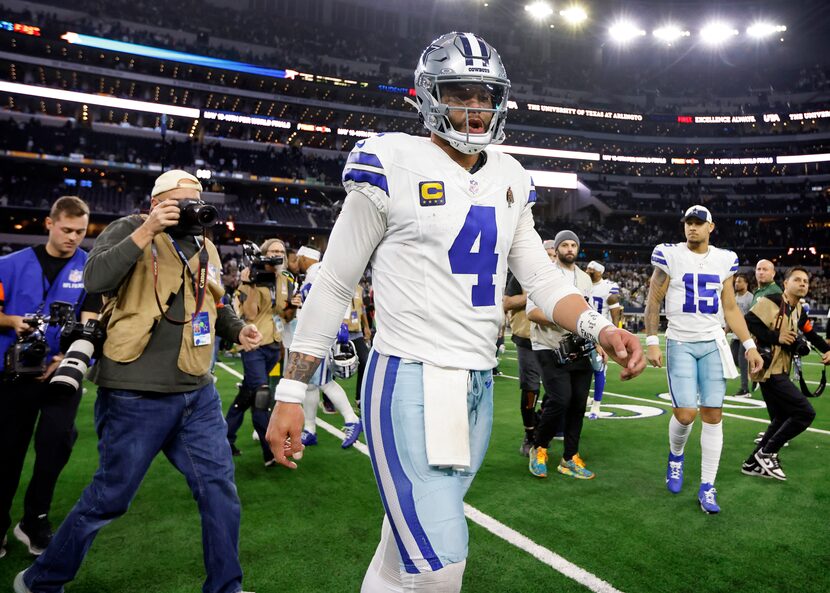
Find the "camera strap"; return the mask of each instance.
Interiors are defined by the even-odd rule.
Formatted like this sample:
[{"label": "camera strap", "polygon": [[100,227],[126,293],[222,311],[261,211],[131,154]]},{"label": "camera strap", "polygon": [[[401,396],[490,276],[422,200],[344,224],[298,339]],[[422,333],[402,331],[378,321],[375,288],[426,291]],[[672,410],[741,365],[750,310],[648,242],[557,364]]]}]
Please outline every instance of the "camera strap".
[{"label": "camera strap", "polygon": [[[190,272],[190,280],[196,300],[196,306],[193,316],[197,315],[201,312],[207,287],[207,278],[209,255],[205,246],[206,240],[203,234],[201,246],[197,238],[197,245],[199,245],[199,266],[196,274],[193,273],[183,252],[174,239],[168,236],[183,265],[182,272],[182,279],[183,283],[187,281],[188,272]],[[175,325],[186,325],[191,320],[176,320],[167,315],[161,303],[157,288],[158,282],[158,253],[154,241],[151,246],[153,262],[154,290],[155,300],[160,311],[167,321]]]},{"label": "camera strap", "polygon": [[818,386],[815,391],[811,391],[805,381],[802,369],[802,364],[800,356],[795,355],[794,358],[794,363],[798,374],[800,390],[805,397],[812,398],[821,396],[826,386],[826,366],[822,366],[822,374]]}]

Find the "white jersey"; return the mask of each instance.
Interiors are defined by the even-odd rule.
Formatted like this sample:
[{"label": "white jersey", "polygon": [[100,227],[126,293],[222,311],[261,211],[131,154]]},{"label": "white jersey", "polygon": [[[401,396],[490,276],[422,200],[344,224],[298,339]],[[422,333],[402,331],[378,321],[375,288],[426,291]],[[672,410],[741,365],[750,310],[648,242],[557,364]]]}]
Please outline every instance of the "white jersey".
[{"label": "white jersey", "polygon": [[652,251],[651,262],[669,275],[670,281],[665,301],[665,311],[669,324],[666,333],[667,338],[682,341],[709,341],[723,335],[723,315],[721,297],[723,283],[737,272],[739,263],[735,252],[710,246],[706,254],[697,254],[690,251],[685,243],[660,244]]},{"label": "white jersey", "polygon": [[611,317],[608,301],[608,297],[615,296],[619,297],[620,293],[620,289],[618,284],[608,279],[602,279],[598,282],[592,284],[592,289],[589,303],[595,311],[601,314],[610,321]]},{"label": "white jersey", "polygon": [[356,190],[368,197],[386,217],[387,228],[371,259],[378,331],[373,344],[379,353],[446,367],[485,370],[495,367],[495,343],[504,318],[502,299],[507,273],[507,260],[522,213],[536,201],[536,192],[529,175],[512,156],[487,148],[485,165],[471,175],[428,138],[397,133],[380,135],[358,142],[348,159],[342,178],[347,192]]}]

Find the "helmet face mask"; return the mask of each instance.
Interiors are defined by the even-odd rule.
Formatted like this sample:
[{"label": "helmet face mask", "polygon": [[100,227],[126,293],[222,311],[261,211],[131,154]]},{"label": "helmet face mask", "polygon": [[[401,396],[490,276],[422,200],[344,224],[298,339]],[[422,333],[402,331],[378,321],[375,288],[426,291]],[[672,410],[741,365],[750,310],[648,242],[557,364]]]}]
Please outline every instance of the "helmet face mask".
[{"label": "helmet face mask", "polygon": [[466,154],[477,154],[489,145],[503,142],[510,84],[500,58],[495,50],[481,38],[469,33],[449,33],[434,41],[423,53],[415,72],[416,105],[426,128],[449,143],[455,149]]},{"label": "helmet face mask", "polygon": [[349,341],[344,343],[335,343],[332,347],[331,351],[332,365],[332,372],[335,377],[343,379],[347,379],[356,373],[358,365],[358,359],[353,342]]}]

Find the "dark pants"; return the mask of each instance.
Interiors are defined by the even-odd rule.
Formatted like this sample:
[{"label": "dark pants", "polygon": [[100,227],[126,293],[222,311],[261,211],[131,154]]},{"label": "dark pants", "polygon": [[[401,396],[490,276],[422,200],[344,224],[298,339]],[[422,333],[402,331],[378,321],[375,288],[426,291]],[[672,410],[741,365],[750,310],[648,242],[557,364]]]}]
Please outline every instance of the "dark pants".
[{"label": "dark pants", "polygon": [[733,339],[731,343],[731,349],[734,361],[740,370],[740,390],[743,392],[748,392],[748,362],[745,355],[746,351],[739,339]]},{"label": "dark pants", "polygon": [[520,385],[520,410],[524,427],[528,438],[532,438],[532,432],[535,428],[537,421],[537,415],[536,408],[538,400],[540,385],[540,370],[538,361],[535,353],[532,349],[516,344],[517,357]]},{"label": "dark pants", "polygon": [[579,441],[583,424],[587,400],[593,375],[589,359],[585,358],[562,367],[556,367],[553,354],[550,350],[538,350],[536,354],[541,368],[542,380],[546,394],[542,407],[542,414],[534,435],[534,446],[547,448],[564,418],[564,448],[563,459],[570,460],[579,450]]},{"label": "dark pants", "polygon": [[771,422],[756,450],[761,449],[766,453],[776,453],[788,442],[806,430],[812,423],[816,414],[814,408],[798,387],[790,380],[787,374],[782,373],[773,375],[765,381],[760,383],[762,394],[770,416]]},{"label": "dark pants", "polygon": [[[202,523],[203,558],[207,576],[202,589],[204,593],[238,593],[241,589],[242,572],[238,557],[240,505],[234,480],[234,467],[226,440],[226,429],[219,396],[212,383],[195,391],[171,394],[160,397],[147,397],[141,392],[99,388],[95,409],[96,428],[99,440],[99,468],[54,536],[48,548],[25,573],[24,582],[35,593],[61,593],[64,584],[74,579],[90,546],[100,529],[126,512],[152,462],[161,451],[184,476],[197,503]],[[156,589],[165,590],[161,583]]]},{"label": "dark pants", "polygon": [[68,461],[77,436],[75,421],[81,397],[80,390],[70,397],[52,392],[48,383],[31,381],[17,384],[3,383],[0,387],[1,414],[0,419],[0,541],[11,525],[10,511],[20,480],[26,454],[33,434],[35,441],[35,461],[31,480],[28,486],[24,501],[24,518],[32,519],[49,512],[58,477]]},{"label": "dark pants", "polygon": [[256,393],[258,389],[269,384],[269,374],[280,359],[281,348],[280,343],[273,343],[261,347],[251,352],[242,352],[242,358],[244,378],[239,392],[228,411],[226,418],[227,426],[227,436],[229,443],[234,444],[237,437],[237,433],[243,422],[245,411],[251,409],[252,421],[258,436],[264,459],[268,461],[274,457],[265,438],[270,417],[268,409],[259,409],[254,404]]},{"label": "dark pants", "polygon": [[355,401],[358,406],[360,402],[362,381],[365,369],[369,356],[369,348],[362,334],[360,334],[350,338],[353,342],[358,359],[357,377],[355,389]]}]

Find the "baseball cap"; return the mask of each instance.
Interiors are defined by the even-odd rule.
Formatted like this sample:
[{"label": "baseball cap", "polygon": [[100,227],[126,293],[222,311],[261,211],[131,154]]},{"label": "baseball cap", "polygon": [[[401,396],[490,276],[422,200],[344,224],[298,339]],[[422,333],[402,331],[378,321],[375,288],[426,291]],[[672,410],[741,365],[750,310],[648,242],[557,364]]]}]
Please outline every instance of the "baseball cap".
[{"label": "baseball cap", "polygon": [[543,241],[543,247],[546,249],[553,249],[555,248],[555,244],[554,240],[550,239]]},{"label": "baseball cap", "polygon": [[600,273],[604,273],[605,269],[605,266],[600,263],[596,261],[592,260],[592,261],[588,263],[586,268],[598,271]]},{"label": "baseball cap", "polygon": [[681,220],[683,222],[692,218],[711,223],[713,222],[712,214],[707,208],[701,205],[694,205],[686,210],[684,216]]},{"label": "baseball cap", "polygon": [[185,171],[177,169],[173,169],[165,172],[156,178],[154,185],[151,192],[151,196],[154,197],[161,193],[181,187],[186,188],[196,189],[201,193],[203,190],[202,185],[196,177]]}]

